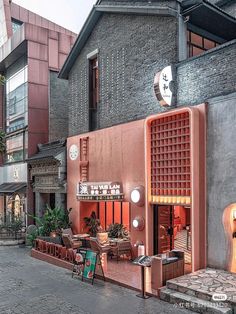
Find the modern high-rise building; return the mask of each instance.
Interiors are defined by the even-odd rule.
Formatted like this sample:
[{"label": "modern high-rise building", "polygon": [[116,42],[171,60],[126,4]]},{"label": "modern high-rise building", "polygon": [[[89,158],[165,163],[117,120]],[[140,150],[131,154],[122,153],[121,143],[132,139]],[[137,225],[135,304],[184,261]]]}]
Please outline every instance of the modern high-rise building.
[{"label": "modern high-rise building", "polygon": [[[34,170],[34,178],[29,178],[33,180],[33,184],[27,184],[28,179],[28,172],[26,160],[38,152],[38,143],[45,143],[67,137],[67,111],[66,106],[67,96],[67,82],[57,79],[58,72],[62,66],[70,50],[75,38],[74,33],[8,0],[0,0],[0,74],[5,76],[5,84],[0,87],[0,127],[6,134],[6,151],[2,157],[0,172],[0,215],[3,220],[10,214],[20,215],[24,217],[27,210],[33,212],[36,202],[40,202],[44,191],[39,191],[40,185],[45,188],[48,183],[43,181],[41,176],[38,181],[33,179],[44,172],[45,163],[41,162]],[[54,180],[55,170],[58,174],[58,167],[51,167],[51,180]],[[50,195],[43,196],[50,201]]]}]

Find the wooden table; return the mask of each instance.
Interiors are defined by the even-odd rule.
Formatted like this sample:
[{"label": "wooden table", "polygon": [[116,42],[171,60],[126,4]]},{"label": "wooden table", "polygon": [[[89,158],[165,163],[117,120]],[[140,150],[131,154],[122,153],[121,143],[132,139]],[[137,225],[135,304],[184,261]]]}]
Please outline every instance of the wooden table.
[{"label": "wooden table", "polygon": [[82,246],[85,247],[89,247],[88,244],[90,236],[90,235],[85,233],[83,234],[78,234],[72,236],[74,237],[72,238],[77,239],[82,241]]}]

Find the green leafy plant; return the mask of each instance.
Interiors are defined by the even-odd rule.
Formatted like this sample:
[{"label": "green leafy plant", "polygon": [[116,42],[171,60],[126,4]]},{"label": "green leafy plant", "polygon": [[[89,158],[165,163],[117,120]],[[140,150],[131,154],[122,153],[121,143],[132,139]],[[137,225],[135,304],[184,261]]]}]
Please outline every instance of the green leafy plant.
[{"label": "green leafy plant", "polygon": [[21,217],[17,215],[10,215],[10,217],[7,217],[6,222],[0,224],[0,231],[4,231],[7,232],[15,237],[16,240],[17,238],[17,233],[22,230],[22,229],[24,225],[23,221]]},{"label": "green leafy plant", "polygon": [[6,80],[4,76],[0,74],[0,85],[4,85]]},{"label": "green leafy plant", "polygon": [[21,231],[23,227],[23,219],[22,221],[21,217],[17,216],[13,216],[12,219],[12,220],[9,227],[10,227],[10,228],[15,235],[15,239],[17,236],[17,232]]},{"label": "green leafy plant", "polygon": [[125,228],[123,224],[116,223],[114,224],[109,225],[107,232],[108,230],[108,236],[111,238],[127,238],[129,237],[129,233],[127,229]]},{"label": "green leafy plant", "polygon": [[39,231],[36,225],[30,225],[27,227],[26,236],[26,237],[28,244],[32,246],[33,247],[35,243],[36,238],[39,236]]},{"label": "green leafy plant", "polygon": [[49,236],[51,232],[56,232],[56,234],[60,236],[62,232],[62,229],[65,229],[70,227],[71,226],[71,222],[69,220],[69,214],[72,209],[70,208],[69,210],[65,210],[59,207],[51,208],[48,205],[47,208],[42,218],[36,217],[32,217],[35,219],[38,229],[38,235],[43,236]]},{"label": "green leafy plant", "polygon": [[95,237],[97,233],[100,229],[100,222],[98,218],[97,220],[96,213],[93,211],[90,216],[91,217],[84,217],[84,221],[85,225],[88,229],[88,231],[92,237]]},{"label": "green leafy plant", "polygon": [[1,129],[0,131],[0,153],[3,153],[4,152],[6,147],[5,140],[5,134]]}]

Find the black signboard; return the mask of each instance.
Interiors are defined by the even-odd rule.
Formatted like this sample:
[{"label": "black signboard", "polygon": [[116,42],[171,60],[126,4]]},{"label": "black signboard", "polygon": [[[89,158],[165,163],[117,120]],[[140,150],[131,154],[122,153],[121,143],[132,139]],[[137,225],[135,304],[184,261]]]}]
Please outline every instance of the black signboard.
[{"label": "black signboard", "polygon": [[121,184],[118,182],[79,182],[77,186],[77,198],[80,200],[122,200],[124,197]]}]

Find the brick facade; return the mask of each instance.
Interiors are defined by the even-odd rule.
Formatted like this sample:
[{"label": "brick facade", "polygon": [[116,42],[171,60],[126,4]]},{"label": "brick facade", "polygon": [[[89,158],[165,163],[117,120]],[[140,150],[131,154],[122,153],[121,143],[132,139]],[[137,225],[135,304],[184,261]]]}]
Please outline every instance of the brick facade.
[{"label": "brick facade", "polygon": [[228,5],[222,6],[222,9],[229,14],[236,18],[236,3],[229,3]]},{"label": "brick facade", "polygon": [[[207,118],[207,164],[206,175],[208,182],[207,190],[208,238],[208,262],[209,266],[224,268],[226,259],[226,249],[222,218],[224,208],[231,203],[235,202],[235,179],[236,175],[235,162],[235,150],[232,146],[232,137],[235,133],[236,97],[236,75],[235,71],[236,55],[236,39],[208,51],[200,55],[178,63],[178,21],[175,17],[111,14],[105,13],[98,22],[80,53],[69,74],[70,97],[69,116],[69,136],[77,135],[88,131],[89,88],[88,83],[89,76],[87,55],[98,48],[100,99],[98,113],[98,125],[99,129],[135,120],[141,119],[166,109],[160,107],[154,95],[153,86],[154,74],[170,64],[176,64],[177,75],[176,82],[176,93],[175,106],[193,106],[205,102],[209,102]],[[129,1],[104,1],[100,1],[100,5],[131,5]],[[166,5],[172,2],[165,1],[152,1],[151,4]],[[135,5],[148,5],[146,1],[135,1]],[[234,6],[227,6],[228,13],[233,13]]]},{"label": "brick facade", "polygon": [[177,105],[195,105],[206,101],[210,98],[234,92],[236,89],[235,85],[236,79],[236,74],[235,70],[236,62],[236,40],[232,41],[206,52],[200,56],[194,57],[182,62],[177,65]]},{"label": "brick facade", "polygon": [[69,94],[68,81],[64,80],[58,79],[58,72],[50,71],[50,92],[49,115],[49,142],[65,138],[66,138],[68,134],[68,102]]},{"label": "brick facade", "polygon": [[100,98],[98,114],[98,122],[99,128],[104,128],[109,126],[143,118],[150,114],[157,112],[161,109],[158,105],[153,92],[153,82],[155,73],[160,70],[165,66],[177,62],[177,19],[170,17],[166,17],[127,15],[104,14],[96,26],[74,65],[69,76],[69,80],[71,103],[69,115],[69,136],[89,131],[88,130],[88,110],[89,106],[88,99],[88,64],[87,55],[96,49],[99,50],[98,57],[99,63],[100,83]]}]

